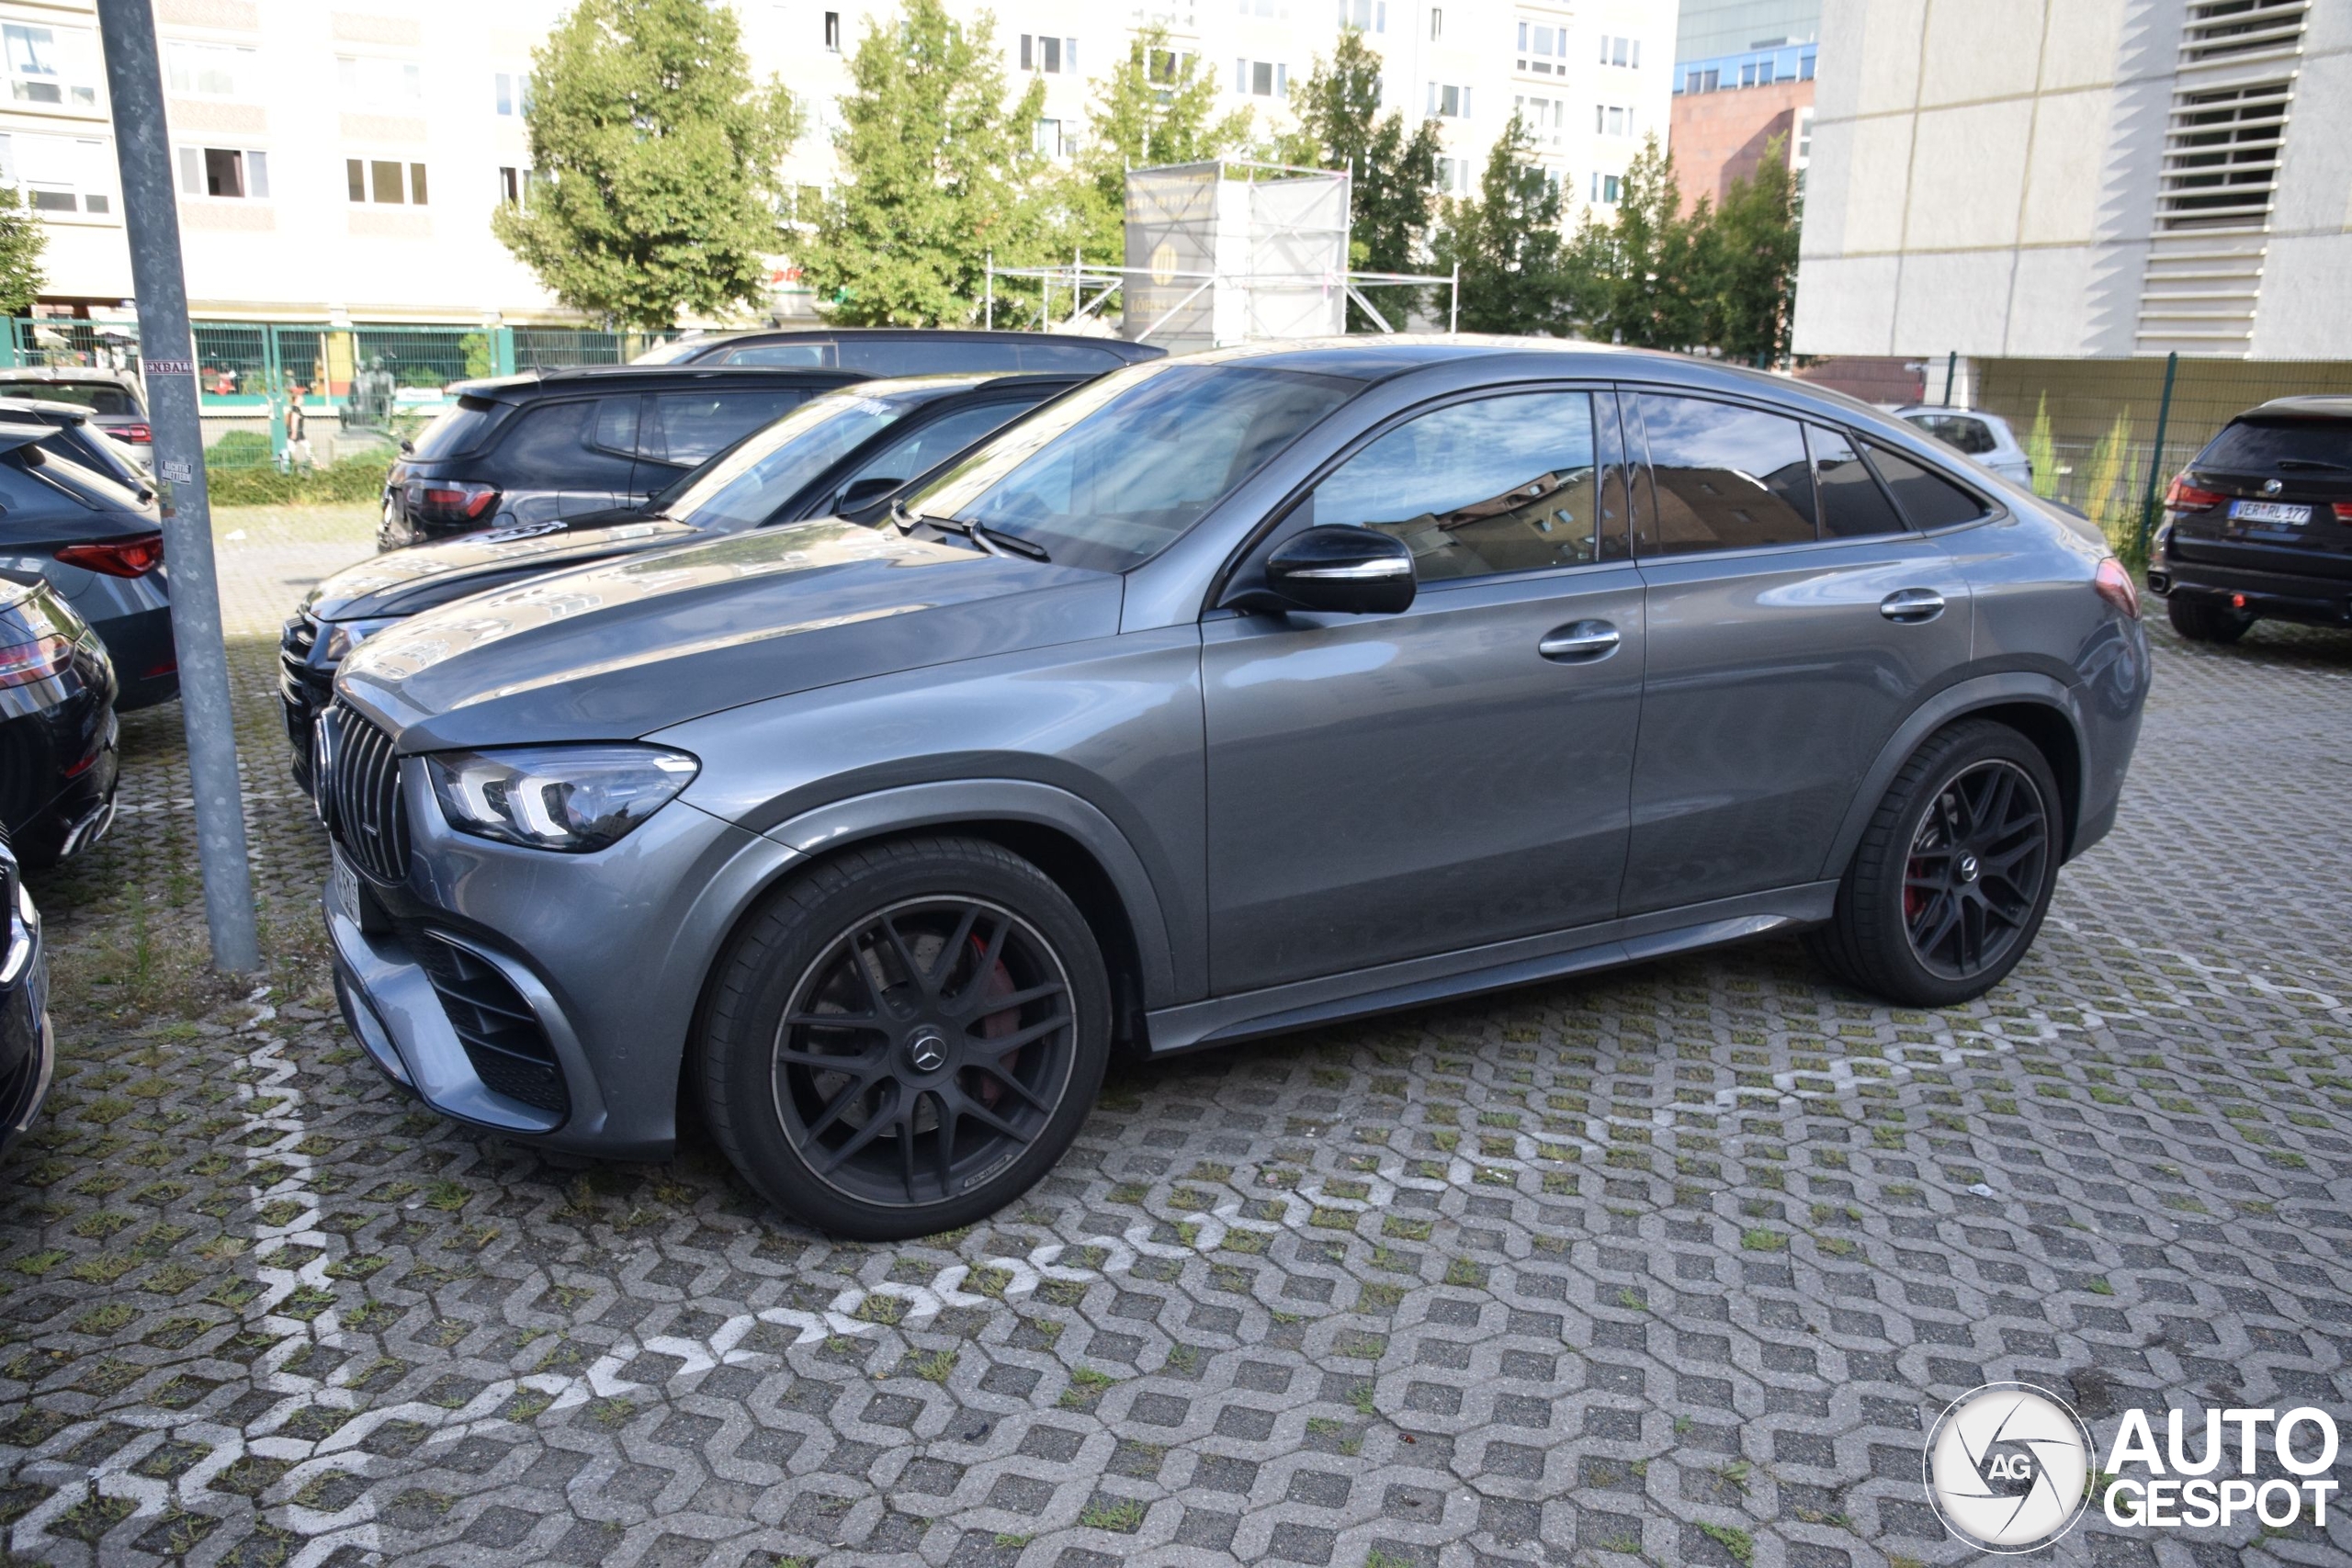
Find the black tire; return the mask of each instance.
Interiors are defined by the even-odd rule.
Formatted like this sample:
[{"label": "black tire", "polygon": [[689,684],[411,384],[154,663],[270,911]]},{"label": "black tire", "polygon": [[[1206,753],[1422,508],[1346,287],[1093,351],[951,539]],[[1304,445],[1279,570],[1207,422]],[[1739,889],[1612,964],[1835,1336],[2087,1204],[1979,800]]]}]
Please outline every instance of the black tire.
[{"label": "black tire", "polygon": [[1930,738],[1898,773],[1870,821],[1841,882],[1832,920],[1808,935],[1808,946],[1830,972],[1855,987],[1906,1006],[1944,1007],[1974,999],[1999,983],[2031,946],[2053,893],[2064,833],[2061,795],[2047,761],[2030,740],[2004,724],[1965,720]]},{"label": "black tire", "polygon": [[2258,618],[2201,593],[2176,590],[2166,598],[2166,615],[2175,630],[2187,640],[2231,644],[2242,638]]},{"label": "black tire", "polygon": [[847,851],[783,886],[749,919],[722,958],[697,1044],[697,1077],[704,1113],[718,1145],[763,1196],[815,1226],[842,1236],[883,1242],[931,1235],[981,1220],[1033,1186],[1066,1150],[1092,1105],[1108,1058],[1112,1019],[1109,981],[1099,947],[1076,905],[1035,866],[991,842],[927,836]]}]

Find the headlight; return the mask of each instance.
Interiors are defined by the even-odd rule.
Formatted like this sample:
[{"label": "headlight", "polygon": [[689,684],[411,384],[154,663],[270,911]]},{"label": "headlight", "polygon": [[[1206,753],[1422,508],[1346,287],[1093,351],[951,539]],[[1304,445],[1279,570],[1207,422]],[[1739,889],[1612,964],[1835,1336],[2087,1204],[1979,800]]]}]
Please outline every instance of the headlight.
[{"label": "headlight", "polygon": [[620,840],[685,787],[699,770],[698,761],[683,753],[639,745],[558,745],[478,752],[465,751],[427,754],[423,760],[447,822],[462,832],[515,844],[570,852],[598,851]]},{"label": "headlight", "polygon": [[357,646],[368,637],[400,624],[406,617],[381,617],[321,624],[323,645],[322,658],[325,662],[337,665]]}]

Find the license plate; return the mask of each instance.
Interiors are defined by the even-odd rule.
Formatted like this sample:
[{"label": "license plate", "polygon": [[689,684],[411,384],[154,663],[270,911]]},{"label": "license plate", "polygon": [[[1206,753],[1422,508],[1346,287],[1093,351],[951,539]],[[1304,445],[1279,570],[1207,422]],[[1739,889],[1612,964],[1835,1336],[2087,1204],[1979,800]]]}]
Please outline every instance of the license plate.
[{"label": "license plate", "polygon": [[356,871],[337,850],[333,855],[330,885],[334,900],[343,913],[355,921],[358,921],[362,915],[360,886]]},{"label": "license plate", "polygon": [[2235,501],[2230,503],[2228,516],[2234,520],[2277,524],[2301,525],[2308,523],[2312,513],[2310,505],[2264,502]]}]

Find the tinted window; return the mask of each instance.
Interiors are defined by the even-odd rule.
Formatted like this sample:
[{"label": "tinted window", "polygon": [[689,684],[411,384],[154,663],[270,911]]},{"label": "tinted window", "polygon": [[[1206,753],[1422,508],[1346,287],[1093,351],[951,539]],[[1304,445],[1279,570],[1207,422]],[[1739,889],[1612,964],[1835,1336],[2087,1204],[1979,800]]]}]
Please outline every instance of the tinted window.
[{"label": "tinted window", "polygon": [[1207,366],[1164,360],[1116,372],[1088,384],[991,439],[908,502],[910,512],[975,521],[1045,546],[1057,563],[1123,571],[1150,558],[1191,526],[1209,507],[1360,388],[1350,379],[1231,365]]},{"label": "tinted window", "polygon": [[1841,432],[1816,425],[1807,425],[1817,477],[1823,536],[1851,537],[1903,532],[1904,522],[1872,476],[1850,440]]},{"label": "tinted window", "polygon": [[998,401],[950,412],[887,445],[883,450],[871,456],[842,481],[843,487],[865,479],[888,478],[902,481],[917,478],[1034,406],[1029,401]]},{"label": "tinted window", "polygon": [[907,393],[887,398],[866,396],[852,389],[816,398],[768,426],[699,475],[664,506],[669,514],[705,528],[733,529],[758,525],[833,463],[935,394]]},{"label": "tinted window", "polygon": [[[498,473],[506,483],[546,489],[587,490],[601,488],[627,489],[635,466],[632,459],[593,445],[602,406],[598,401],[578,400],[539,404],[521,411],[498,450]],[[633,399],[603,400],[634,403]]]},{"label": "tinted window", "polygon": [[1873,443],[1867,445],[1871,460],[1912,528],[1928,529],[1970,521],[1985,514],[1987,509],[1975,496],[1916,462]]},{"label": "tinted window", "polygon": [[1020,368],[1029,371],[1098,371],[1111,368],[1126,362],[1112,351],[1081,343],[1046,341],[1035,344],[1024,343],[1016,346]]},{"label": "tinted window", "polygon": [[40,400],[75,404],[104,415],[136,415],[141,411],[121,388],[101,383],[79,382],[0,381],[0,397]]},{"label": "tinted window", "polygon": [[1024,347],[1012,343],[987,340],[860,339],[843,337],[837,345],[841,367],[877,376],[900,376],[982,371],[1010,372],[1021,368],[1037,368],[1020,358]]},{"label": "tinted window", "polygon": [[807,400],[808,391],[797,389],[729,389],[721,390],[656,394],[650,399],[647,427],[639,448],[642,455],[683,468],[699,464],[752,431],[770,423]]},{"label": "tinted window", "polygon": [[1810,541],[1816,536],[1811,474],[1800,426],[1793,420],[1736,406],[1687,398],[1644,394],[1635,399],[1645,429],[1657,502],[1643,530],[1645,551],[1668,555]]},{"label": "tinted window", "polygon": [[1317,485],[1306,523],[1366,526],[1404,539],[1415,557],[1417,575],[1429,581],[1580,564],[1595,559],[1595,447],[1590,395],[1577,392],[1511,395],[1457,404],[1417,417],[1380,435]]},{"label": "tinted window", "polygon": [[1974,456],[1994,452],[1997,445],[1990,427],[1983,421],[1964,416],[1942,413],[1911,413],[1903,416],[1905,421],[1964,454]]},{"label": "tinted window", "polygon": [[2286,460],[2352,468],[2352,422],[2234,422],[2226,426],[2197,458],[2194,466],[2264,473]]},{"label": "tinted window", "polygon": [[749,346],[727,352],[718,363],[734,366],[806,367],[832,367],[837,364],[831,344],[805,342]]},{"label": "tinted window", "polygon": [[413,442],[413,457],[431,460],[474,450],[499,417],[503,405],[484,399],[461,397],[456,405],[441,412]]}]

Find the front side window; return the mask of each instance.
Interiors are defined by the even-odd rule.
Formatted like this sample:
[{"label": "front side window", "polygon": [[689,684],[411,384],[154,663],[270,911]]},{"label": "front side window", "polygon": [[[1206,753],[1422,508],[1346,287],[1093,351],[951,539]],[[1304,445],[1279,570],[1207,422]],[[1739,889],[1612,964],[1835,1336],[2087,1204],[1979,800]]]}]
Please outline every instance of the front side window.
[{"label": "front side window", "polygon": [[1871,459],[1912,528],[1931,529],[1972,521],[1987,514],[1987,509],[1975,496],[1922,465],[1875,443],[1866,443]]},{"label": "front side window", "polygon": [[1905,524],[1845,433],[1816,425],[1806,426],[1815,461],[1821,515],[1821,531],[1824,537],[1857,537],[1904,532]]},{"label": "front side window", "polygon": [[1668,555],[1811,542],[1817,536],[1812,476],[1802,429],[1795,420],[1743,407],[1690,398],[1645,392],[1634,399],[1646,434],[1656,502],[1643,525],[1642,553]]},{"label": "front side window", "polygon": [[1236,365],[1204,366],[1163,360],[1103,376],[993,438],[907,503],[913,514],[974,523],[1046,547],[1056,563],[1110,571],[1128,570],[1156,555],[1301,434],[1353,396],[1360,383],[1342,378]]},{"label": "front side window", "polygon": [[1586,564],[1596,559],[1596,452],[1591,396],[1586,392],[1517,393],[1459,403],[1413,418],[1374,439],[1319,482],[1308,499],[1305,524],[1360,525],[1403,539],[1415,558],[1417,576],[1431,581]]}]

